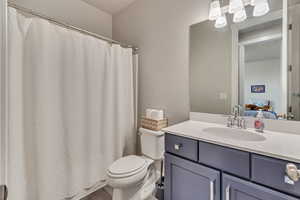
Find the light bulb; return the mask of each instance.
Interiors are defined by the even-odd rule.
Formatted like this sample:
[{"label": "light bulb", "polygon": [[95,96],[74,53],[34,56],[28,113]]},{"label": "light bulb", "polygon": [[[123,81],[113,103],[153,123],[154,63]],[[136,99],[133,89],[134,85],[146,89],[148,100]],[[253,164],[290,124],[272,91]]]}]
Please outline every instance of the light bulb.
[{"label": "light bulb", "polygon": [[219,17],[218,17],[215,23],[215,28],[222,28],[226,26],[227,26],[227,20],[225,14],[223,14]]},{"label": "light bulb", "polygon": [[240,11],[235,13],[233,18],[233,22],[235,23],[239,23],[242,22],[247,19],[247,15],[245,9],[244,9]]},{"label": "light bulb", "polygon": [[229,13],[231,14],[235,14],[233,13],[239,12],[245,9],[244,4],[242,0],[230,0],[229,7]]},{"label": "light bulb", "polygon": [[210,5],[209,18],[209,20],[215,20],[221,16],[222,14],[221,10],[220,1],[218,0],[214,0],[216,1],[212,1]]},{"label": "light bulb", "polygon": [[268,0],[253,0],[255,1],[254,4],[253,16],[257,17],[262,16],[266,14],[270,11],[270,9],[269,5]]}]

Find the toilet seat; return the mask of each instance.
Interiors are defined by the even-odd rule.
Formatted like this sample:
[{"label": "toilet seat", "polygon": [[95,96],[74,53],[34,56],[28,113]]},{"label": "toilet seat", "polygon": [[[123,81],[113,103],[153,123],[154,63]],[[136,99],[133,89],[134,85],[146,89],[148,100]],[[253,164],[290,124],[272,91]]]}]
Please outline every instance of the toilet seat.
[{"label": "toilet seat", "polygon": [[119,178],[124,178],[136,175],[140,173],[144,173],[148,165],[147,161],[146,160],[142,158],[137,156],[131,155],[132,156],[127,156],[120,159],[116,161],[111,165],[107,171],[108,176],[112,178],[118,179]]},{"label": "toilet seat", "polygon": [[138,156],[128,156],[120,159],[116,161],[108,168],[107,172],[108,180],[108,184],[115,189],[118,188],[127,188],[133,185],[138,184],[143,180],[147,173],[150,162],[146,159]]}]

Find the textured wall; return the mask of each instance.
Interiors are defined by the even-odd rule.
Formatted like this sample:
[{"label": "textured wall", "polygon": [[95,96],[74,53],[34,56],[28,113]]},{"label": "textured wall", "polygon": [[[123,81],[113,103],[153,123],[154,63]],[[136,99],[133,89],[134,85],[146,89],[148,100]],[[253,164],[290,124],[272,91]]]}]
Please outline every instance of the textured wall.
[{"label": "textured wall", "polygon": [[165,109],[171,124],[173,124],[188,119],[189,107],[189,26],[193,24],[207,19],[209,0],[138,0],[129,7],[118,14],[113,16],[113,38],[130,44],[134,44],[140,47],[140,88],[139,93],[140,107],[140,114],[144,113],[145,109],[151,107]]}]

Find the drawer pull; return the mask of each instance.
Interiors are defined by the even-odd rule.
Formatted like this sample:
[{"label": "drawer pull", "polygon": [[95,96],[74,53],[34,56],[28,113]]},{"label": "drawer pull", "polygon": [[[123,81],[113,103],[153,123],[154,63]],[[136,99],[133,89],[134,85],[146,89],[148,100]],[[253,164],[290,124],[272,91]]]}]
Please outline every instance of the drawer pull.
[{"label": "drawer pull", "polygon": [[300,178],[300,171],[295,164],[289,163],[288,165],[287,163],[286,169],[286,173],[290,179],[294,181],[294,182],[298,182]]},{"label": "drawer pull", "polygon": [[214,200],[215,198],[215,182],[214,181],[210,181],[210,200]]},{"label": "drawer pull", "polygon": [[178,151],[182,148],[182,144],[175,144],[174,147],[175,150]]},{"label": "drawer pull", "polygon": [[226,194],[226,198],[225,196],[226,200],[230,200],[230,186],[229,184],[226,188],[226,192],[225,190]]}]

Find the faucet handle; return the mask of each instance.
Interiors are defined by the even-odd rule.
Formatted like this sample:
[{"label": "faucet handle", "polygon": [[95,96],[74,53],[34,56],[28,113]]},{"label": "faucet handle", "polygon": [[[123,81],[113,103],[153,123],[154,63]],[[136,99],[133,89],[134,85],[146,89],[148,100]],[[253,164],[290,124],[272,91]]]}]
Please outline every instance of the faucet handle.
[{"label": "faucet handle", "polygon": [[241,105],[237,105],[238,111],[238,115],[241,116],[243,115],[244,111],[244,107]]},{"label": "faucet handle", "polygon": [[235,105],[232,110],[232,115],[236,117],[240,117],[242,114],[243,110],[243,106],[239,105]]},{"label": "faucet handle", "polygon": [[227,127],[232,128],[233,124],[233,118],[230,114],[227,119]]},{"label": "faucet handle", "polygon": [[239,127],[243,129],[247,129],[247,122],[245,118],[241,118],[239,122]]}]

